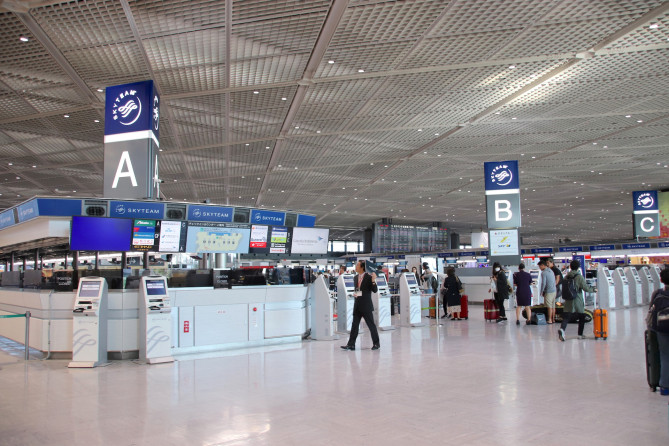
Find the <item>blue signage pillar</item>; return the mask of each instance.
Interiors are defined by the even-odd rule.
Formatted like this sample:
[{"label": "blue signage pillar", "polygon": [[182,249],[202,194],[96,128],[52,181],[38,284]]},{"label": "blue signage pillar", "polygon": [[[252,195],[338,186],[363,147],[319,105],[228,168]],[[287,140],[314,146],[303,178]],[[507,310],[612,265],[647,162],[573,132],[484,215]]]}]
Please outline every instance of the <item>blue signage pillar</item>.
[{"label": "blue signage pillar", "polygon": [[657,191],[635,191],[633,194],[634,206],[633,210],[634,232],[634,237],[656,237],[660,236],[660,226],[658,196]]},{"label": "blue signage pillar", "polygon": [[104,163],[104,196],[108,198],[133,198],[137,199],[156,198],[154,193],[155,189],[154,178],[157,160],[156,156],[159,145],[160,98],[155,90],[153,80],[108,87],[106,88],[105,116]]},{"label": "blue signage pillar", "polygon": [[521,225],[520,195],[518,161],[489,162],[485,162],[484,167],[486,206],[487,224],[489,231],[488,237],[490,254],[489,258],[490,262],[499,262],[506,265],[517,264],[520,260],[520,236],[518,230]]}]

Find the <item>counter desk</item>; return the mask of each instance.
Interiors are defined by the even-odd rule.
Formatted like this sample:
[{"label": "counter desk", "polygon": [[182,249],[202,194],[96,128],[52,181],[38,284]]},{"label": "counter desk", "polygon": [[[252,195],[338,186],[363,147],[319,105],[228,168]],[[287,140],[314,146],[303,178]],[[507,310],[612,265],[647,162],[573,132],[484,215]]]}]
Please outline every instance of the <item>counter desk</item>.
[{"label": "counter desk", "polygon": [[[173,328],[172,332],[173,354],[180,354],[292,342],[299,342],[307,329],[307,289],[304,285],[237,286],[230,289],[198,288],[171,288],[169,292],[172,303]],[[72,350],[72,313],[76,292],[59,292],[0,287],[0,314],[21,314],[31,311],[30,346],[43,352],[52,352],[51,358],[70,358]],[[110,359],[130,359],[138,357],[138,329],[139,300],[138,290],[108,290],[108,351]],[[25,321],[20,318],[0,320],[0,335],[24,343]]]}]

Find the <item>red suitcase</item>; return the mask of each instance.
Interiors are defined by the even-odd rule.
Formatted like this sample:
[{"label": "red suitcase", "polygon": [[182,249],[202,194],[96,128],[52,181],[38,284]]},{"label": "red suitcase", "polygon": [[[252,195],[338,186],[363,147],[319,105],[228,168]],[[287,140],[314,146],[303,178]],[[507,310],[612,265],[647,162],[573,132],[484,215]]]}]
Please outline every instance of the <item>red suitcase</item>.
[{"label": "red suitcase", "polygon": [[499,316],[499,311],[497,307],[496,303],[494,299],[485,299],[484,302],[484,319],[487,321],[496,321]]},{"label": "red suitcase", "polygon": [[463,294],[462,296],[461,294],[461,311],[459,314],[459,318],[462,319],[468,319],[468,296]]}]

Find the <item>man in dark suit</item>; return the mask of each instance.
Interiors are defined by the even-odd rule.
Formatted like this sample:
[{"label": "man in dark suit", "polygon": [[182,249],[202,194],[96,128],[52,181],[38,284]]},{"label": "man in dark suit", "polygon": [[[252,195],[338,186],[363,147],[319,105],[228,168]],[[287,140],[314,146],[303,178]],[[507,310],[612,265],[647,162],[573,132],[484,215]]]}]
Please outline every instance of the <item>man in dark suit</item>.
[{"label": "man in dark suit", "polygon": [[350,335],[347,345],[340,347],[345,350],[355,350],[355,344],[358,333],[360,321],[364,319],[371,333],[373,344],[372,350],[377,350],[380,348],[379,337],[374,320],[373,313],[374,309],[372,301],[372,292],[377,292],[376,277],[376,273],[368,274],[365,271],[365,261],[361,260],[356,263],[356,270],[357,274],[354,279],[355,287],[355,300],[353,312],[353,318]]}]

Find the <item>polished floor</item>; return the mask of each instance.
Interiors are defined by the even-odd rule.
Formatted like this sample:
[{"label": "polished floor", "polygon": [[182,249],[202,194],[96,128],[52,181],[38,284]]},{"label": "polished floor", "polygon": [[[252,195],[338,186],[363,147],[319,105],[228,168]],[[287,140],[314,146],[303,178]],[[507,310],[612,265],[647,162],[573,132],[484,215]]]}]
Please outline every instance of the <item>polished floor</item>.
[{"label": "polished floor", "polygon": [[444,321],[442,327],[427,319],[428,326],[381,332],[382,350],[372,352],[369,334],[363,332],[354,353],[339,350],[344,341],[307,341],[297,344],[179,358],[176,363],[148,366],[129,361],[116,361],[107,367],[88,370],[67,368],[68,360],[23,360],[23,351],[0,345],[0,445],[258,445],[580,445],[669,445],[669,398],[651,392],[646,384],[643,333],[644,308],[611,311],[611,336],[606,342],[592,339],[592,323],[585,327],[590,339],[576,340],[576,325],[569,325],[566,342],[559,342],[555,327],[484,323],[482,307],[471,307],[468,321]]}]

